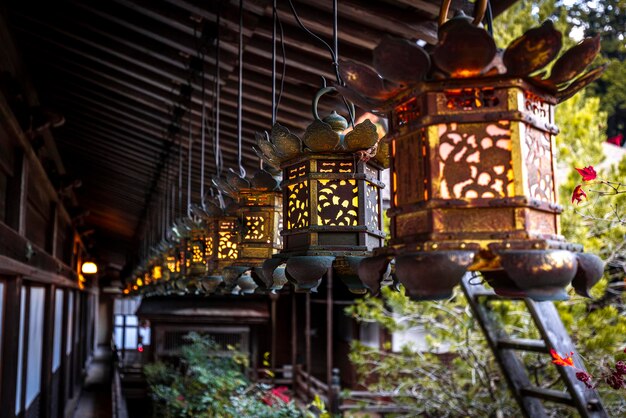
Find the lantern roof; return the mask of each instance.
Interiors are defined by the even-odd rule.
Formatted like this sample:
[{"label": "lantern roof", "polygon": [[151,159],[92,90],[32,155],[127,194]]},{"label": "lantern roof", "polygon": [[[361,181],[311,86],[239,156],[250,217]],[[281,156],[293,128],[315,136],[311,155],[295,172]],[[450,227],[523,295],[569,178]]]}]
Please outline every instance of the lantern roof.
[{"label": "lantern roof", "polygon": [[555,97],[557,102],[564,101],[601,76],[607,66],[601,65],[586,72],[587,67],[593,62],[600,50],[600,36],[585,39],[567,50],[555,61],[562,48],[562,35],[549,19],[538,27],[531,29],[513,41],[504,49],[498,49],[491,34],[482,27],[474,25],[469,17],[461,14],[440,26],[438,43],[428,49],[408,40],[389,36],[384,37],[373,52],[372,66],[349,60],[342,60],[338,67],[346,86],[335,86],[342,95],[364,109],[386,111],[407,92],[426,88],[425,84],[432,82],[455,82],[462,84],[463,80],[487,79],[520,78]]},{"label": "lantern roof", "polygon": [[[256,133],[256,142],[257,146],[254,150],[261,159],[269,165],[277,169],[283,166],[287,162],[292,161],[311,154],[319,153],[341,155],[355,155],[364,160],[372,158],[384,166],[388,166],[388,155],[386,150],[379,154],[379,136],[375,125],[368,119],[353,125],[352,129],[348,131],[349,124],[347,119],[334,110],[322,119],[318,113],[317,107],[320,99],[323,95],[336,91],[335,87],[324,87],[318,91],[313,100],[313,120],[307,127],[302,137],[295,135],[286,127],[276,122],[270,132]],[[348,108],[353,115],[353,109]]]}]

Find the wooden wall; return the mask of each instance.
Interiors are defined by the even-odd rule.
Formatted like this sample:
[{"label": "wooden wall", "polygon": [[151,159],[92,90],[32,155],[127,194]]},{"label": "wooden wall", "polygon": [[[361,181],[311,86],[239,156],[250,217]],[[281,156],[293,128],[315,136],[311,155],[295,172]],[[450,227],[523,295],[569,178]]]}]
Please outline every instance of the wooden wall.
[{"label": "wooden wall", "polygon": [[[36,137],[28,133],[22,120],[28,119],[28,110],[36,96],[28,87],[15,53],[11,39],[0,16],[0,131],[0,418],[33,417],[64,417],[71,413],[80,392],[85,368],[94,350],[94,322],[98,296],[97,285],[89,288],[79,285],[79,260],[86,254],[81,239],[72,226],[72,221],[32,145]],[[46,131],[37,135],[51,135]],[[15,92],[22,92],[18,98]]]}]

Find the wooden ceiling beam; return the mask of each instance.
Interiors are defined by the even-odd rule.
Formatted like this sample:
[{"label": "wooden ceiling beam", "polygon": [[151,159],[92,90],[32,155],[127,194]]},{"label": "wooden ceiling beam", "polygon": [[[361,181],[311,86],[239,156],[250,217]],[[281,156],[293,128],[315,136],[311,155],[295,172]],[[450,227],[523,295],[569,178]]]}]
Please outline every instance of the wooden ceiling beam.
[{"label": "wooden ceiling beam", "polygon": [[[126,161],[131,159],[131,163],[136,164],[149,160],[147,150],[137,146],[128,146],[111,138],[110,135],[100,134],[96,131],[86,131],[77,126],[71,129],[67,129],[64,133],[57,141],[60,145],[70,148],[78,145],[74,142],[80,137],[83,141],[97,139],[96,143],[98,147],[107,147],[111,149],[112,154],[116,154],[116,157]],[[84,148],[86,151],[90,148]]]},{"label": "wooden ceiling beam", "polygon": [[[90,146],[101,151],[104,147],[92,144],[88,146],[74,144],[69,152],[65,152],[65,155],[71,155],[84,161],[89,164],[90,168],[92,165],[108,169],[110,177],[106,181],[114,181],[116,175],[123,176],[126,181],[128,180],[127,176],[132,175],[137,182],[130,188],[140,186],[137,183],[142,182],[148,183],[150,179],[146,174],[146,169],[150,170],[154,168],[152,163],[149,167],[140,167],[132,162],[127,162],[120,158],[116,159],[114,155],[101,153],[98,158],[86,158],[90,152]],[[143,188],[138,187],[138,191]]]},{"label": "wooden ceiling beam", "polygon": [[[368,30],[379,31],[381,35],[387,33],[392,35],[415,40],[420,39],[432,44],[436,43],[438,38],[436,24],[422,13],[411,9],[399,8],[390,3],[372,2],[365,9],[362,3],[354,0],[343,0],[338,3],[338,15],[341,19],[338,24],[338,32],[342,33],[344,24],[349,27],[367,27]],[[332,29],[332,3],[321,0],[306,0],[305,2],[299,1],[294,5],[302,18],[302,10],[309,6],[326,13],[326,19],[322,21],[328,22],[328,26]],[[339,51],[342,55],[341,45]]]}]

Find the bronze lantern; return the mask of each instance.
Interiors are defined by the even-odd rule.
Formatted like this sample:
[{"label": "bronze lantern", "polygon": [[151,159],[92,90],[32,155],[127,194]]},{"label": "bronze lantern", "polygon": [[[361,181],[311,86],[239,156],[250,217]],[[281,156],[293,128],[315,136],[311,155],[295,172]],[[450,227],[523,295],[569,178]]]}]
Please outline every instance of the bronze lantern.
[{"label": "bronze lantern", "polygon": [[345,118],[334,112],[321,120],[317,111],[317,104],[322,95],[336,91],[331,86],[320,90],[313,100],[313,112],[314,120],[307,128],[301,139],[279,124],[274,125],[270,135],[257,135],[257,153],[269,164],[282,170],[283,178],[281,185],[283,196],[283,249],[276,257],[279,261],[269,259],[266,263],[268,273],[281,264],[279,260],[286,260],[286,273],[295,283],[297,289],[306,291],[316,288],[325,272],[331,267],[336,257],[365,256],[374,248],[382,244],[384,235],[382,231],[382,191],[381,171],[386,163],[385,147],[377,152],[379,138],[375,125],[368,120],[356,125],[350,132],[344,134],[348,124]]},{"label": "bronze lantern", "polygon": [[228,284],[222,272],[237,259],[239,254],[237,219],[235,215],[235,204],[228,199],[216,199],[209,202],[202,211],[202,234],[201,239],[198,243],[200,248],[204,249],[204,264],[205,268],[201,274],[197,276],[195,283],[198,289],[206,293],[214,293],[222,283]]},{"label": "bronze lantern", "polygon": [[387,140],[391,148],[391,239],[388,247],[377,249],[375,258],[366,263],[378,269],[395,256],[395,274],[414,299],[446,299],[466,271],[480,271],[498,294],[529,297],[539,300],[568,298],[564,288],[576,276],[574,287],[578,293],[585,294],[600,277],[602,261],[596,256],[581,253],[581,246],[566,242],[559,232],[558,214],[562,211],[556,200],[554,137],[559,132],[554,120],[555,106],[601,75],[603,67],[597,68],[581,75],[599,51],[599,38],[586,39],[566,52],[554,63],[549,76],[538,72],[556,57],[561,47],[561,35],[549,21],[517,38],[505,51],[498,51],[490,34],[463,15],[447,21],[440,27],[438,44],[429,52],[406,40],[387,38],[374,50],[374,66],[381,76],[378,88],[368,84],[377,74],[370,68],[354,62],[345,62],[342,71],[347,84],[342,93],[366,107],[387,110],[391,128]]},{"label": "bronze lantern", "polygon": [[282,247],[282,238],[279,232],[282,228],[282,194],[280,188],[280,177],[276,176],[265,170],[260,170],[249,180],[231,172],[226,181],[218,179],[213,180],[215,184],[222,191],[237,202],[235,213],[237,220],[239,254],[237,260],[230,266],[225,268],[223,272],[224,277],[228,277],[229,282],[237,282],[242,293],[253,293],[258,286],[263,290],[275,291],[281,289],[287,280],[279,276],[274,277],[270,276],[266,279],[261,267],[264,261],[280,251]]}]

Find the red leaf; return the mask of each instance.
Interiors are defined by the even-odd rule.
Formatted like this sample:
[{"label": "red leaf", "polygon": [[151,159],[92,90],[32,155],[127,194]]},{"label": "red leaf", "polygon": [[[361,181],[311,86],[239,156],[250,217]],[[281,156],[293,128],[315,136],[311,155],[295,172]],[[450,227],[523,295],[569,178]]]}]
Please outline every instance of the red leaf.
[{"label": "red leaf", "polygon": [[575,168],[578,173],[582,176],[583,181],[590,181],[596,179],[597,175],[597,174],[593,166],[589,166],[581,169],[579,168]]},{"label": "red leaf", "polygon": [[621,145],[623,138],[623,134],[619,133],[618,135],[608,138],[606,142],[610,143],[617,146],[621,146]]},{"label": "red leaf", "polygon": [[554,349],[551,349],[550,352],[553,358],[552,362],[557,365],[568,367],[574,367],[574,363],[572,357],[573,353],[570,353],[570,355],[565,357],[560,356]]},{"label": "red leaf", "polygon": [[573,192],[572,197],[572,204],[577,203],[575,204],[579,204],[582,200],[587,198],[587,195],[584,190],[583,190],[581,185],[577,185]]}]

